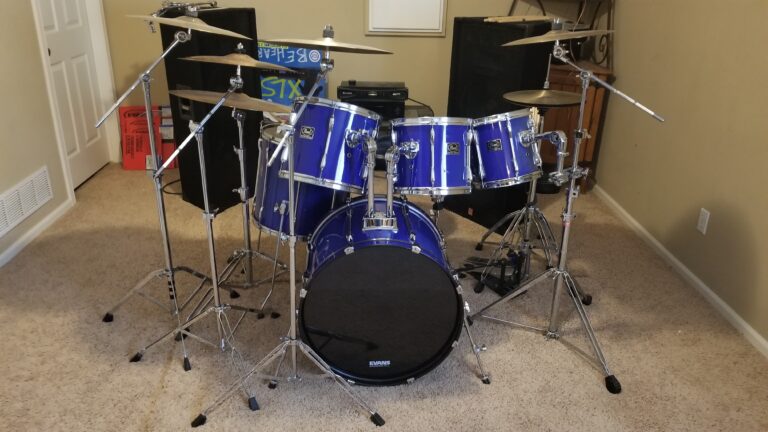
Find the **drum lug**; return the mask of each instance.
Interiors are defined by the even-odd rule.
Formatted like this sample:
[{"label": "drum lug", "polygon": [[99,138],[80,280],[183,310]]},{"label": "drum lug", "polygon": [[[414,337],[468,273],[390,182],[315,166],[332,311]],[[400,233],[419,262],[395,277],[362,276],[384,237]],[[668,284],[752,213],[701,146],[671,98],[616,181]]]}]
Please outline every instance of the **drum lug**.
[{"label": "drum lug", "polygon": [[417,245],[412,245],[411,249],[413,253],[420,254],[421,252],[421,248]]},{"label": "drum lug", "polygon": [[353,246],[349,246],[345,248],[344,251],[346,255],[352,254],[354,252],[354,248]]},{"label": "drum lug", "polygon": [[411,383],[415,382],[415,378],[413,377],[406,379],[406,384],[413,384]]},{"label": "drum lug", "polygon": [[306,297],[307,291],[306,289],[302,288],[299,293],[300,294],[300,298],[302,298],[302,299]]},{"label": "drum lug", "polygon": [[521,143],[524,147],[529,147],[535,140],[535,133],[531,130],[525,130],[518,133],[518,137]]},{"label": "drum lug", "polygon": [[408,159],[414,159],[419,151],[419,141],[414,140],[404,142],[400,145],[400,149],[403,155]]},{"label": "drum lug", "polygon": [[457,285],[456,290],[457,293],[461,296],[463,296],[463,289],[461,285]]},{"label": "drum lug", "polygon": [[452,348],[456,348],[459,344],[459,342],[460,341],[456,340],[452,343]]}]

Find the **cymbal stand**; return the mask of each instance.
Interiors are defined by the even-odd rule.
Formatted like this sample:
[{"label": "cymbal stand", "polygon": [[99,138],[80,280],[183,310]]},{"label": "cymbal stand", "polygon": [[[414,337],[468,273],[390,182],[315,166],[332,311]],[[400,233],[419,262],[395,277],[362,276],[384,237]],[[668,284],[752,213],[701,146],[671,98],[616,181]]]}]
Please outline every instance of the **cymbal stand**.
[{"label": "cymbal stand", "polygon": [[[566,192],[566,202],[562,217],[562,241],[558,255],[557,266],[549,269],[532,278],[522,286],[481,309],[472,316],[473,319],[478,317],[542,332],[549,339],[559,339],[559,309],[562,290],[566,289],[576,309],[598,362],[604,374],[607,391],[615,394],[621,392],[621,384],[609,368],[606,360],[587,315],[580,301],[575,280],[568,271],[566,263],[571,226],[574,218],[573,205],[579,194],[579,188],[576,183],[578,179],[587,175],[588,170],[578,165],[578,157],[574,157],[571,168],[550,174],[550,178],[557,184],[570,183]],[[513,299],[545,279],[554,279],[554,290],[550,311],[549,324],[546,329],[504,320],[486,315],[487,311],[496,306]],[[581,82],[581,96],[578,122],[579,128],[574,133],[574,154],[578,156],[581,142],[589,136],[584,124],[584,113],[588,88],[592,81],[609,89],[658,120],[665,120],[638,102],[596,77],[589,71],[578,67],[566,57],[567,51],[556,41],[553,56],[572,66],[578,71]]]},{"label": "cymbal stand", "polygon": [[[191,133],[178,147],[155,174],[156,178],[161,176],[163,171],[194,138],[197,143],[201,177],[202,192],[204,203],[203,219],[206,227],[211,273],[212,286],[209,292],[199,303],[187,321],[140,349],[129,361],[134,362],[140,361],[147,350],[178,335],[181,341],[187,336],[202,343],[219,349],[223,352],[229,349],[234,367],[240,372],[243,368],[241,364],[243,361],[241,353],[234,347],[234,332],[247,312],[256,312],[255,309],[221,303],[220,295],[220,281],[216,261],[213,228],[213,221],[216,215],[216,210],[211,209],[208,197],[207,179],[203,139],[204,127],[232,93],[242,88],[243,82],[238,70],[237,74],[230,79],[230,88],[214,106],[198,125],[190,121]],[[215,314],[218,339],[216,344],[191,332],[189,328],[210,314]],[[243,312],[236,324],[232,327],[225,312],[231,309]],[[247,389],[243,386],[248,396],[251,409],[259,409],[255,397],[251,396]],[[214,304],[201,312],[197,311],[209,302],[208,297],[212,299]],[[185,356],[184,367],[187,371],[191,369],[189,359]]]},{"label": "cymbal stand", "polygon": [[[227,260],[228,264],[222,272],[221,279],[223,287],[230,289],[230,295],[233,299],[238,297],[237,293],[231,288],[241,288],[246,289],[254,287],[273,279],[275,275],[253,282],[253,267],[252,258],[256,257],[276,265],[281,269],[280,273],[286,270],[286,265],[277,261],[277,256],[271,257],[257,250],[252,250],[251,245],[249,189],[247,184],[246,173],[246,149],[244,143],[244,122],[246,115],[244,110],[232,109],[232,116],[238,124],[238,140],[239,146],[234,148],[239,160],[241,186],[233,191],[239,194],[241,201],[243,221],[244,245],[243,249],[236,250]],[[244,276],[244,280],[239,283],[229,281],[241,262]]]},{"label": "cymbal stand", "polygon": [[[192,422],[193,428],[202,425],[207,421],[207,416],[227,399],[254,374],[261,375],[261,371],[270,365],[274,360],[279,360],[277,374],[286,354],[290,348],[291,374],[287,377],[288,381],[299,382],[301,378],[297,370],[297,352],[300,352],[328,377],[332,379],[359,407],[370,415],[370,419],[376,426],[384,426],[385,420],[356,393],[348,382],[334,372],[328,364],[310,347],[297,337],[297,321],[296,296],[297,292],[296,275],[296,247],[297,237],[295,231],[296,208],[295,201],[295,169],[293,137],[294,130],[291,130],[280,143],[287,143],[285,149],[288,161],[289,201],[288,209],[289,225],[289,242],[290,324],[288,335],[246,374],[237,380],[210,405],[199,414]],[[318,83],[333,69],[334,62],[330,57],[330,50],[326,47],[321,63],[321,72],[318,78]],[[315,85],[303,105],[291,120],[291,125],[295,126],[296,122],[316,90]],[[323,31],[323,37],[332,38],[334,34],[332,27],[326,26]],[[373,179],[369,179],[368,186],[373,187]],[[279,151],[279,146],[273,156],[271,163]],[[270,388],[275,388],[274,382],[270,382]]]},{"label": "cymbal stand", "polygon": [[[162,181],[162,176],[158,174],[158,168],[161,158],[157,150],[151,100],[151,73],[160,62],[174,49],[180,44],[185,43],[191,39],[191,30],[175,32],[175,39],[156,60],[149,65],[98,121],[95,125],[97,129],[111,115],[140,84],[142,85],[149,137],[149,145],[151,153],[151,165],[150,169],[153,175],[156,203],[161,234],[165,267],[149,273],[131,289],[115,304],[106,312],[102,320],[106,322],[112,322],[114,318],[114,313],[131,297],[135,294],[147,299],[165,309],[167,307],[141,290],[154,279],[165,277],[171,302],[169,313],[176,318],[177,325],[181,325],[180,313],[199,292],[210,278],[202,273],[185,266],[174,266],[168,232]],[[193,290],[188,299],[179,307],[176,286],[175,273],[180,271],[185,272],[201,280],[198,286]],[[185,365],[188,363],[186,347],[182,340],[181,346]]]}]

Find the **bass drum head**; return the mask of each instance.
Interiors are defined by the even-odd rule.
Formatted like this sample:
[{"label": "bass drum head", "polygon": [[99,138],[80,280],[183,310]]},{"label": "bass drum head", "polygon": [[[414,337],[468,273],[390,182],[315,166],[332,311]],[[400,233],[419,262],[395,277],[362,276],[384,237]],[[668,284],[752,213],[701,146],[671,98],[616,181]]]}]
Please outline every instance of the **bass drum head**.
[{"label": "bass drum head", "polygon": [[339,256],[322,268],[309,282],[306,295],[300,305],[300,324],[302,339],[308,344],[340,375],[359,384],[374,385],[390,385],[401,384],[425,374],[437,366],[450,352],[459,335],[463,318],[462,302],[450,275],[430,258],[402,247],[390,246],[374,246],[357,249],[352,254]]}]

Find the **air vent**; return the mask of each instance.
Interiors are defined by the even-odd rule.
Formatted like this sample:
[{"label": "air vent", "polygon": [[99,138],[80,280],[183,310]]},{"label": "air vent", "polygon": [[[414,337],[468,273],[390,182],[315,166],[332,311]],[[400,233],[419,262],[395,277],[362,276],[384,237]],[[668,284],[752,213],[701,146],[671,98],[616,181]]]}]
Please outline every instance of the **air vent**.
[{"label": "air vent", "polygon": [[0,237],[2,237],[52,198],[52,192],[49,175],[46,166],[39,170],[24,180],[0,195]]}]

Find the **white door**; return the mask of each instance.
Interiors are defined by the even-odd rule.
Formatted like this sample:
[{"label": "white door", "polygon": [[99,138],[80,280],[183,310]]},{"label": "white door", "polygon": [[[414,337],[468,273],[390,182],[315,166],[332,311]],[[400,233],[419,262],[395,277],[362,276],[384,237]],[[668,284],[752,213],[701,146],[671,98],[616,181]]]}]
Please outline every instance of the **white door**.
[{"label": "white door", "polygon": [[80,185],[109,161],[108,141],[105,132],[94,127],[99,115],[99,101],[103,100],[98,84],[86,0],[34,0],[37,4],[48,53],[50,72],[54,101],[54,115],[58,117],[70,169],[70,173],[74,187]]}]

